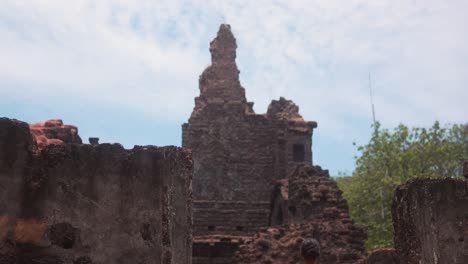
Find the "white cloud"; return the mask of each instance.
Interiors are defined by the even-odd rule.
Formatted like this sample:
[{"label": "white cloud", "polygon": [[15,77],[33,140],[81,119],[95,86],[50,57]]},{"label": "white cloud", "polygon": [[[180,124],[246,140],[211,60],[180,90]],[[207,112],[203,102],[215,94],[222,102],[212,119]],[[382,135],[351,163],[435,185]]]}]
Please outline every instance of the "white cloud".
[{"label": "white cloud", "polygon": [[[371,70],[374,81],[376,113],[379,120],[392,126],[401,121],[409,124],[426,125],[437,119],[443,122],[466,122],[468,110],[464,101],[468,96],[468,35],[464,26],[468,24],[465,14],[468,10],[467,1],[360,1],[270,1],[126,1],[122,0],[38,1],[0,0],[0,58],[0,90],[20,96],[72,96],[80,100],[90,100],[98,103],[116,105],[156,115],[161,119],[172,118],[183,121],[187,119],[193,106],[193,97],[198,94],[198,76],[209,63],[208,45],[221,22],[230,23],[238,41],[238,62],[241,72],[241,79],[249,100],[256,102],[256,112],[264,112],[270,100],[284,95],[299,104],[303,115],[308,119],[317,120],[323,133],[340,140],[345,140],[344,136],[356,136],[357,129],[353,129],[355,119],[370,118],[367,75]],[[12,90],[5,83],[21,83],[24,91]]]}]

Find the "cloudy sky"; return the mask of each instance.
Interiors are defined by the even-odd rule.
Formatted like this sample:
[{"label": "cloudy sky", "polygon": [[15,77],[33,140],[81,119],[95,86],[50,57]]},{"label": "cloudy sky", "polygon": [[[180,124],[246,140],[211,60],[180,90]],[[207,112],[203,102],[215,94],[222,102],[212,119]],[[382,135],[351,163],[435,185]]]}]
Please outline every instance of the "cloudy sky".
[{"label": "cloudy sky", "polygon": [[429,126],[436,120],[445,123],[464,123],[468,121],[468,15],[468,0],[388,0],[254,1],[236,1],[74,0],[0,0],[0,115],[22,120],[32,123],[60,117],[65,123],[77,125],[84,141],[90,136],[99,136],[102,142],[119,142],[128,148],[138,145],[181,145],[181,123],[186,122],[194,106],[193,98],[198,95],[198,77],[210,61],[208,48],[221,23],[229,23],[237,39],[238,49],[237,63],[241,71],[240,77],[249,101],[254,101],[256,113],[264,113],[270,100],[283,96],[296,102],[304,118],[319,122],[314,137],[314,162],[330,170],[332,174],[353,171],[355,148],[352,143],[364,144],[369,140],[372,120],[369,92],[369,72],[372,80],[376,117],[385,127],[392,128],[401,122],[411,126]]}]

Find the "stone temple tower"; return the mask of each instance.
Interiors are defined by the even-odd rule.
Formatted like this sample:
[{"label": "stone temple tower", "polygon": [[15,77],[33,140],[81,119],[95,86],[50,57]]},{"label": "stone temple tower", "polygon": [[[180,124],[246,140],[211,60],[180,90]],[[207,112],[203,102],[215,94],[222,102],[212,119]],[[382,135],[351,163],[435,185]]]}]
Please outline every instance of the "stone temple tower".
[{"label": "stone temple tower", "polygon": [[[235,62],[237,44],[229,25],[221,25],[216,37],[210,44],[212,63],[201,75],[199,81],[200,95],[195,98],[195,107],[187,123],[183,125],[183,147],[191,150],[194,164],[193,179],[193,264],[222,263],[286,263],[299,261],[295,244],[298,235],[308,236],[313,233],[323,246],[320,263],[354,263],[362,257],[364,252],[365,231],[353,225],[349,215],[347,202],[342,198],[340,190],[326,170],[312,164],[312,134],[318,123],[305,121],[299,113],[299,107],[291,101],[281,97],[271,102],[265,114],[256,114],[253,110],[253,103],[246,101],[245,90],[239,82],[239,71]],[[272,248],[259,250],[265,243],[266,238]]]},{"label": "stone temple tower", "polygon": [[286,177],[297,165],[304,164],[312,165],[311,141],[313,129],[317,126],[316,122],[307,122],[299,115],[297,106],[291,101],[282,98],[271,103],[266,114],[255,114],[252,108],[253,103],[247,102],[244,89],[239,82],[239,71],[235,62],[237,44],[229,25],[220,25],[216,38],[210,44],[212,64],[204,70],[199,79],[200,94],[195,100],[195,106],[188,123],[183,125],[183,147],[192,150],[194,165],[193,185],[194,211],[194,235],[225,234],[243,234],[256,232],[259,228],[268,225],[271,193],[276,181]]}]

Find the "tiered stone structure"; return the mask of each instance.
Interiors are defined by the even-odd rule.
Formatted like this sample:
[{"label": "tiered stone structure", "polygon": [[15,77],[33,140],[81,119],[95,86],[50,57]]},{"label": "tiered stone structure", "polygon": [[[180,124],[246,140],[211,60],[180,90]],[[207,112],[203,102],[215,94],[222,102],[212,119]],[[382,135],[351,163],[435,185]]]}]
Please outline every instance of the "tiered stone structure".
[{"label": "tiered stone structure", "polygon": [[[200,94],[195,100],[195,107],[189,120],[183,127],[183,136],[182,145],[192,151],[194,163],[193,188],[194,204],[194,227],[193,264],[218,263],[289,263],[284,260],[298,259],[296,243],[297,235],[320,235],[322,245],[337,248],[334,252],[324,254],[323,263],[349,263],[360,258],[364,251],[363,242],[366,234],[350,222],[346,201],[341,198],[341,194],[335,182],[329,178],[328,172],[312,165],[312,134],[318,123],[305,121],[299,113],[299,108],[292,101],[281,98],[270,103],[266,114],[256,114],[253,109],[253,103],[246,101],[245,90],[239,82],[239,71],[235,62],[237,45],[229,25],[221,25],[216,38],[209,44],[213,63],[201,74],[199,82]],[[256,249],[242,246],[246,241],[252,241],[252,236],[271,225],[276,226],[287,244],[277,247],[284,250],[282,258],[276,258],[277,262],[268,262],[275,253],[272,251],[263,258],[266,262],[257,262],[250,258]],[[235,259],[235,253],[241,247],[245,257]],[[270,236],[267,232],[257,236],[265,236],[273,240],[277,239],[276,233]],[[296,229],[300,226],[303,230]]]},{"label": "tiered stone structure", "polygon": [[392,214],[394,230],[394,242],[397,255],[400,259],[400,263],[415,264],[423,263],[428,264],[446,263],[455,264],[468,263],[468,181],[464,179],[444,178],[431,179],[427,178],[418,178],[398,187],[395,193],[392,206]]},{"label": "tiered stone structure", "polygon": [[76,264],[105,263],[134,263],[191,264],[191,224],[192,220],[191,201],[191,187],[192,163],[189,152],[180,148],[147,146],[126,150],[119,144],[90,145],[59,142],[46,145],[41,150],[36,143],[27,123],[0,117],[0,263],[17,264],[23,263]]},{"label": "tiered stone structure", "polygon": [[198,235],[215,234],[220,232],[241,235],[256,232],[260,227],[267,226],[270,206],[270,194],[276,180],[283,178],[299,164],[311,164],[311,138],[316,122],[307,122],[299,115],[297,106],[291,101],[282,98],[278,101],[273,101],[269,107],[267,114],[255,114],[252,108],[253,104],[247,102],[244,89],[239,82],[239,71],[235,62],[237,45],[229,25],[221,25],[217,37],[209,44],[213,62],[202,74],[199,81],[200,95],[195,100],[195,107],[189,120],[183,127],[183,147],[192,150],[194,165],[193,189],[194,197],[194,234]]}]

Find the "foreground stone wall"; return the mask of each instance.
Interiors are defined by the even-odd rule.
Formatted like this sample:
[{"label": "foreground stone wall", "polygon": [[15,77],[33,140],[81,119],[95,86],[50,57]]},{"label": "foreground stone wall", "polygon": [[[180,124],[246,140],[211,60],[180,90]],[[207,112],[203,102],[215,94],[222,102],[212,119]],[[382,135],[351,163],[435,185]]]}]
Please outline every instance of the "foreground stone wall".
[{"label": "foreground stone wall", "polygon": [[414,264],[419,263],[429,264],[444,263],[457,264],[468,263],[468,181],[460,179],[445,178],[433,179],[422,178],[413,180],[397,188],[393,201],[392,210],[395,248],[402,263]]},{"label": "foreground stone wall", "polygon": [[168,264],[191,263],[191,175],[192,165],[190,154],[181,148],[171,147],[137,147],[128,151],[118,144],[85,145],[73,144],[48,145],[38,154],[34,154],[35,146],[27,124],[7,119],[0,119],[0,195],[0,263],[157,263]]},{"label": "foreground stone wall", "polygon": [[11,218],[15,219],[20,213],[24,183],[23,179],[28,175],[34,158],[33,154],[37,149],[30,132],[28,124],[18,121],[4,118],[0,118],[0,240],[3,246],[4,241],[10,234],[11,230],[15,228],[15,221],[10,221]]}]

